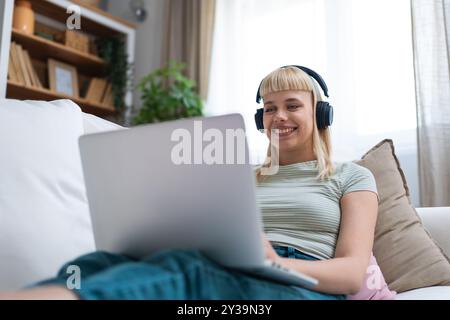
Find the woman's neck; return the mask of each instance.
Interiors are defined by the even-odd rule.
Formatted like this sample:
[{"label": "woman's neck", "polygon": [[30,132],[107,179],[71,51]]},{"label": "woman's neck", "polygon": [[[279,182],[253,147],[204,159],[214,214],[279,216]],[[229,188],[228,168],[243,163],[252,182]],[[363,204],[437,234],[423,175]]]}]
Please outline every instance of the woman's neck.
[{"label": "woman's neck", "polygon": [[312,146],[311,148],[307,148],[307,150],[296,150],[280,152],[279,157],[279,165],[286,165],[310,161],[317,160],[317,158],[313,151]]},{"label": "woman's neck", "polygon": [[310,161],[317,160],[317,157],[313,156],[309,156],[311,157],[288,157],[284,158],[280,157],[279,165],[290,165],[290,164],[306,162]]}]

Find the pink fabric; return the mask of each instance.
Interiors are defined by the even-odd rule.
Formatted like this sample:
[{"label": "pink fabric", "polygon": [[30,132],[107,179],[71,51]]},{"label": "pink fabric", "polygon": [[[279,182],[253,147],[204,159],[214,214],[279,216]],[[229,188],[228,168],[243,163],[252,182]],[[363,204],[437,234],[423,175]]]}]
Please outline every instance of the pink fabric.
[{"label": "pink fabric", "polygon": [[353,295],[347,295],[347,300],[394,300],[397,293],[389,289],[387,284],[374,256],[372,254],[369,265],[367,269],[365,277],[361,288],[359,292]]}]

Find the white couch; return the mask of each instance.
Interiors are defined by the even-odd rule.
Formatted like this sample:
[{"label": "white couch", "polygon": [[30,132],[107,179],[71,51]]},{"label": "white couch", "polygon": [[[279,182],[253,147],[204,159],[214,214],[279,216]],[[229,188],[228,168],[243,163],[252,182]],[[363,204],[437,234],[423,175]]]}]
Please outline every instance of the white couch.
[{"label": "white couch", "polygon": [[[450,256],[450,235],[448,231],[450,228],[450,207],[435,207],[431,208],[415,208],[421,218],[424,226],[430,233],[432,237],[438,244],[440,246],[447,256]],[[396,300],[442,300],[440,299],[450,300],[450,286],[435,286],[433,287],[422,288],[408,291],[397,294]]]},{"label": "white couch", "polygon": [[[92,115],[83,113],[72,101],[60,100],[52,102],[32,101],[22,101],[3,99],[0,103],[0,145],[3,155],[0,160],[0,290],[14,290],[54,275],[62,264],[84,253],[94,250],[94,245],[78,150],[78,138],[81,134],[120,129],[121,127]],[[419,208],[418,211],[425,226],[442,249],[450,256],[450,238],[447,233],[450,228],[450,207],[440,208]],[[417,289],[398,294],[396,299],[450,299],[450,286],[442,286]]]}]

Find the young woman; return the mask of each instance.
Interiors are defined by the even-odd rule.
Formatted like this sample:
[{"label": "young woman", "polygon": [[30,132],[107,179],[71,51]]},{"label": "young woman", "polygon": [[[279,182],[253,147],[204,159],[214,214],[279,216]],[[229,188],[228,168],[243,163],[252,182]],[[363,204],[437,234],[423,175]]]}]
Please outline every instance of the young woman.
[{"label": "young woman", "polygon": [[[258,111],[256,120],[260,129],[264,127],[270,142],[276,144],[279,167],[275,174],[265,174],[264,167],[257,170],[257,201],[262,211],[265,231],[268,236],[263,239],[266,256],[284,266],[302,272],[319,280],[319,284],[312,290],[301,287],[285,285],[257,278],[224,268],[210,260],[197,251],[187,250],[165,250],[138,261],[119,255],[103,252],[95,252],[81,257],[64,265],[56,278],[45,281],[34,287],[16,293],[0,295],[0,298],[23,299],[244,299],[345,299],[347,294],[354,294],[360,289],[369,261],[372,249],[378,204],[375,181],[369,170],[350,162],[336,164],[332,163],[329,127],[332,109],[323,100],[315,78],[327,95],[326,86],[321,78],[310,69],[297,66],[288,66],[277,69],[264,78],[257,93],[264,100],[264,108]],[[69,290],[66,285],[69,275],[66,271],[69,265],[77,265],[81,271],[81,288]],[[265,167],[276,162],[275,156],[269,152]]]}]

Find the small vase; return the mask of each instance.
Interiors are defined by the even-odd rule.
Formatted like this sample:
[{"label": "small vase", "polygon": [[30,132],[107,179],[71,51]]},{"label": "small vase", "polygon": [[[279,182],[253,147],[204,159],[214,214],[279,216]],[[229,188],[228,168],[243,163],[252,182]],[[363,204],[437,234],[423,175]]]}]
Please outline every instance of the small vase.
[{"label": "small vase", "polygon": [[17,0],[15,5],[13,17],[13,28],[17,29],[24,33],[34,35],[34,28],[35,20],[34,13],[32,9],[31,2],[23,0]]}]

